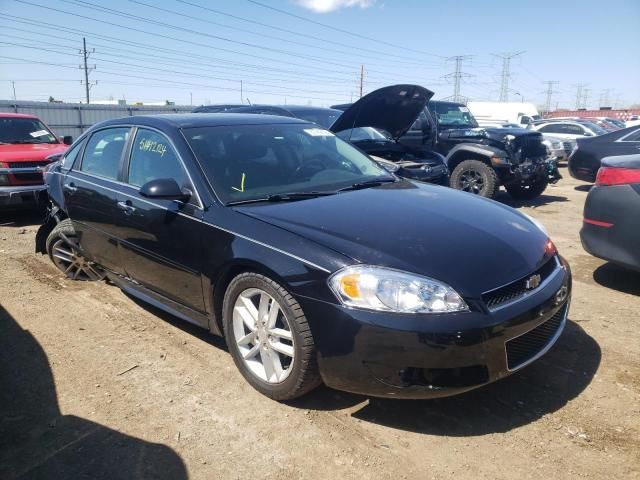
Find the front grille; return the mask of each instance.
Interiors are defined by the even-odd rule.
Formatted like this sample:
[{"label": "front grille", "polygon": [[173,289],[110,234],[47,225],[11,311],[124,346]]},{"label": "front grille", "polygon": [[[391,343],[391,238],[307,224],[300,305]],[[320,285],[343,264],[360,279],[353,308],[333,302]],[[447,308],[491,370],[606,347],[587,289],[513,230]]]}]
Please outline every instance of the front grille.
[{"label": "front grille", "polygon": [[524,334],[506,342],[505,345],[508,369],[512,370],[522,365],[530,360],[540,353],[543,349],[549,345],[561,326],[565,317],[566,309],[569,307],[565,304],[562,308],[548,320],[535,328]]},{"label": "front grille", "polygon": [[16,181],[21,182],[37,183],[39,184],[43,183],[43,175],[40,173],[18,173],[14,174]]},{"label": "front grille", "polygon": [[541,136],[537,135],[522,135],[524,136],[516,137],[514,141],[516,148],[520,150],[522,159],[533,158],[546,157],[547,153],[546,146],[542,142]]},{"label": "front grille", "polygon": [[495,308],[501,305],[518,299],[530,291],[527,287],[527,281],[532,276],[538,274],[541,278],[541,282],[544,282],[554,271],[558,265],[557,260],[554,256],[546,262],[543,266],[533,273],[500,288],[487,292],[482,295],[483,300],[489,309]]},{"label": "front grille", "polygon": [[47,161],[28,161],[24,162],[8,162],[9,168],[32,168],[45,166],[49,164],[51,162]]}]

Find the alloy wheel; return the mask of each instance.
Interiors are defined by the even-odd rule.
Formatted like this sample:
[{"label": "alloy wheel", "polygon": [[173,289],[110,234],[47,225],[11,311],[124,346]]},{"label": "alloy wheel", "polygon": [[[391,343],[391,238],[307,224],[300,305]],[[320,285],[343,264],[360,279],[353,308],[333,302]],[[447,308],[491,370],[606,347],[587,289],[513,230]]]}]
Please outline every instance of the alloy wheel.
[{"label": "alloy wheel", "polygon": [[483,177],[480,173],[474,170],[466,170],[461,173],[460,178],[460,185],[462,190],[468,192],[476,194],[480,194],[484,188],[485,184]]},{"label": "alloy wheel", "polygon": [[233,334],[240,354],[246,366],[257,378],[265,382],[273,384],[280,383],[288,377],[294,364],[295,354],[293,337],[289,323],[281,307],[273,297],[263,290],[256,288],[250,288],[240,293],[235,302],[233,310]]},{"label": "alloy wheel", "polygon": [[51,248],[51,256],[53,261],[57,268],[63,272],[69,279],[78,280],[94,281],[103,279],[105,275],[101,268],[92,262],[87,261],[80,252],[78,247],[76,238],[68,235],[58,237],[53,244]]}]

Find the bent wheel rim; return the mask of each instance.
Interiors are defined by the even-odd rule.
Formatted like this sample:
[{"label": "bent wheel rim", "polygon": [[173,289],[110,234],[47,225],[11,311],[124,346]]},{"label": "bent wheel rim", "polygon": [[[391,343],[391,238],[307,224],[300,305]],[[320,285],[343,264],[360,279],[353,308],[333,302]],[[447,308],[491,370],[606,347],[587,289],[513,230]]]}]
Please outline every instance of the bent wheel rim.
[{"label": "bent wheel rim", "polygon": [[66,236],[66,238],[60,237],[53,243],[51,251],[53,261],[57,268],[63,272],[69,279],[78,280],[94,281],[104,279],[104,274],[100,268],[93,263],[88,261],[81,255],[77,246],[77,240],[72,236]]},{"label": "bent wheel rim", "polygon": [[476,194],[479,194],[483,191],[485,184],[483,176],[478,172],[474,170],[466,170],[461,173],[459,183],[461,190]]},{"label": "bent wheel rim", "polygon": [[252,288],[243,291],[236,299],[233,310],[233,333],[240,356],[248,369],[254,376],[263,381],[272,384],[281,383],[288,377],[294,364],[295,356],[294,341],[289,322],[278,302],[266,292],[257,288]]}]

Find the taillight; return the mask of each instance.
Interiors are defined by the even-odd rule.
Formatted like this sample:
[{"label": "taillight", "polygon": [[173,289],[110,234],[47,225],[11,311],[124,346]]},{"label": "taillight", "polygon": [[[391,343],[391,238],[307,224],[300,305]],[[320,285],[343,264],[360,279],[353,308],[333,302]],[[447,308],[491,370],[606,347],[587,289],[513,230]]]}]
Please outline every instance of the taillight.
[{"label": "taillight", "polygon": [[617,168],[609,167],[601,167],[598,171],[595,184],[599,186],[617,185],[637,183],[640,183],[640,169]]}]

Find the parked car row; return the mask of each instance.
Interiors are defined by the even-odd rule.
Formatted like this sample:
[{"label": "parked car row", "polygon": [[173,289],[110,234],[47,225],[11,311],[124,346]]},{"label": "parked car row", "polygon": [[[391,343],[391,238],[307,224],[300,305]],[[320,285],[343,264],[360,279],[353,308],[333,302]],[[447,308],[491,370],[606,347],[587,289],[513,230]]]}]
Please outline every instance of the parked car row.
[{"label": "parked car row", "polygon": [[[374,91],[353,104],[330,108],[225,105],[206,108],[223,112],[131,117],[107,121],[90,128],[64,153],[70,138],[58,139],[35,117],[7,117],[3,133],[13,149],[24,144],[43,156],[31,172],[2,163],[7,181],[25,181],[31,196],[43,189],[42,169],[50,201],[47,217],[36,236],[36,247],[69,279],[93,281],[107,278],[133,296],[224,337],[238,370],[254,388],[277,401],[299,397],[322,383],[341,390],[397,398],[424,398],[457,394],[503,378],[543,356],[557,340],[565,325],[571,296],[571,271],[540,224],[512,208],[477,197],[494,195],[501,184],[515,198],[534,198],[559,177],[556,160],[567,147],[549,142],[537,128],[480,128],[467,106],[430,100],[434,93],[418,85],[397,85]],[[578,140],[568,161],[572,175],[599,168],[595,186],[587,198],[582,239],[586,251],[632,268],[639,268],[638,233],[632,221],[640,204],[640,155],[612,158],[638,148],[640,127]],[[449,184],[454,190],[424,183]]]}]

